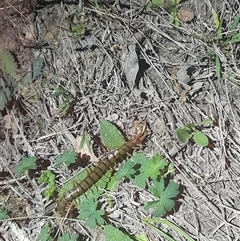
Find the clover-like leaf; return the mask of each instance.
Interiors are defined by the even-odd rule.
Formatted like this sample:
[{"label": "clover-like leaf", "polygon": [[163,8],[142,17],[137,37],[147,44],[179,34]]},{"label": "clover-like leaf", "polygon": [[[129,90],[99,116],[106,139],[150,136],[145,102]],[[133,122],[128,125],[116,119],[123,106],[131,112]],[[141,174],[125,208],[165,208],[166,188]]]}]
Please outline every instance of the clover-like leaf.
[{"label": "clover-like leaf", "polygon": [[142,153],[136,153],[138,154],[134,154],[130,160],[133,162],[137,164],[143,165],[146,161],[147,160],[145,155]]},{"label": "clover-like leaf", "polygon": [[165,215],[167,212],[171,211],[175,204],[175,201],[172,199],[177,196],[179,192],[178,188],[179,188],[178,184],[172,181],[171,180],[165,188],[165,179],[161,178],[160,182],[154,180],[154,186],[150,188],[150,189],[154,196],[155,196],[159,199],[158,200],[149,202],[146,204],[145,209],[147,210],[151,208],[154,208],[155,210],[153,214],[153,216],[157,217]]},{"label": "clover-like leaf", "polygon": [[124,177],[126,177],[131,178],[135,173],[136,172],[133,167],[136,165],[135,163],[129,160],[130,161],[125,162],[117,173],[116,176],[116,177],[118,181],[122,179]]},{"label": "clover-like leaf", "polygon": [[56,162],[55,167],[57,168],[63,163],[64,163],[68,166],[72,163],[74,163],[76,159],[77,155],[77,153],[76,152],[71,150],[66,150],[68,151],[63,151],[65,152],[61,155],[60,155],[56,158]]},{"label": "clover-like leaf", "polygon": [[92,198],[86,202],[82,203],[81,207],[80,216],[80,217],[82,220],[86,220],[86,224],[91,228],[95,228],[98,225],[102,225],[104,224],[104,220],[102,217],[103,214],[104,216],[104,211],[102,210],[97,210],[97,202]]},{"label": "clover-like leaf", "polygon": [[192,134],[189,130],[189,128],[185,127],[183,128],[178,128],[176,129],[176,133],[178,138],[181,142],[185,142],[189,140],[192,136]]},{"label": "clover-like leaf", "polygon": [[132,179],[133,183],[138,187],[142,189],[144,189],[146,186],[146,179],[144,173],[140,172],[139,174],[134,177],[134,179]]},{"label": "clover-like leaf", "polygon": [[203,133],[200,131],[196,131],[193,133],[193,137],[192,137],[196,144],[198,144],[200,146],[204,147],[208,145],[209,143],[208,137]]},{"label": "clover-like leaf", "polygon": [[19,163],[15,168],[15,172],[18,178],[19,177],[21,176],[23,172],[28,171],[30,169],[36,169],[37,167],[36,162],[37,158],[33,156],[34,157],[29,157],[25,158],[27,157],[22,158],[22,159]]},{"label": "clover-like leaf", "polygon": [[144,172],[146,178],[151,177],[149,178],[156,179],[160,174],[160,170],[163,170],[168,164],[164,158],[158,153],[156,153],[152,158],[147,160],[143,166]]}]

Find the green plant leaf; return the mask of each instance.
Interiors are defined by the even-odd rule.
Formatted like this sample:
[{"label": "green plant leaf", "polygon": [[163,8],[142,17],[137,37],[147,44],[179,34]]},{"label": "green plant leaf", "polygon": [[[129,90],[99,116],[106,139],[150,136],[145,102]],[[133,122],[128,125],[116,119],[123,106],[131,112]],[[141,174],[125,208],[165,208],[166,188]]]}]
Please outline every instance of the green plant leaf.
[{"label": "green plant leaf", "polygon": [[159,9],[160,7],[164,7],[164,1],[166,0],[151,0],[151,2],[150,0],[146,6],[146,11],[155,10]]},{"label": "green plant leaf", "polygon": [[212,11],[213,19],[216,29],[216,33],[220,35],[222,33],[221,26],[221,20],[220,22],[218,16],[216,12],[212,7]]},{"label": "green plant leaf", "polygon": [[96,9],[99,9],[98,0],[91,0],[94,2]]},{"label": "green plant leaf", "polygon": [[190,123],[188,123],[183,127],[190,132],[190,133],[195,130],[196,130],[196,124]]},{"label": "green plant leaf", "polygon": [[237,27],[239,23],[240,17],[240,11],[235,18],[232,25],[230,30],[232,31],[236,30]]},{"label": "green plant leaf", "polygon": [[178,27],[180,24],[179,17],[178,19],[177,9],[175,9],[171,12],[171,16],[169,22],[170,20],[170,24],[171,23]]},{"label": "green plant leaf", "polygon": [[158,217],[165,215],[167,212],[171,211],[175,204],[175,201],[172,199],[177,196],[179,192],[178,188],[179,188],[178,184],[172,181],[169,182],[167,186],[165,186],[165,179],[161,178],[160,182],[154,180],[154,186],[150,188],[150,189],[154,196],[158,198],[158,200],[149,202],[148,201],[145,207],[146,210],[153,208],[155,209],[153,216]]},{"label": "green plant leaf", "polygon": [[71,163],[75,163],[77,155],[78,154],[74,151],[70,150],[66,150],[65,152],[64,150],[64,153],[58,156],[57,156],[56,160],[56,164],[53,166],[57,168],[63,163],[65,163],[68,167]]},{"label": "green plant leaf", "polygon": [[119,229],[109,225],[105,226],[104,227],[105,241],[133,241],[133,239],[132,239],[126,234],[119,230]]},{"label": "green plant leaf", "polygon": [[82,137],[79,148],[82,149],[84,144],[86,144],[87,147],[90,153],[92,153],[90,142],[89,136],[85,130],[83,136],[84,137]]},{"label": "green plant leaf", "polygon": [[175,170],[174,164],[172,163],[171,162],[168,166],[168,169],[166,173],[164,173],[162,177],[165,178],[170,174],[172,174]]},{"label": "green plant leaf", "polygon": [[118,183],[116,176],[117,175],[112,175],[114,176],[111,176],[109,181],[106,186],[106,190],[112,191],[117,189]]},{"label": "green plant leaf", "polygon": [[158,153],[156,153],[152,158],[147,160],[144,164],[143,166],[144,172],[144,174],[146,178],[151,177],[149,178],[156,179],[160,174],[160,170],[164,169],[168,164],[164,158]]},{"label": "green plant leaf", "polygon": [[6,210],[5,209],[1,209],[0,207],[0,220],[5,220],[9,218],[9,217]]},{"label": "green plant leaf", "polygon": [[44,225],[42,228],[40,233],[37,238],[37,241],[52,241],[53,239],[50,235],[50,229],[49,225]]},{"label": "green plant leaf", "polygon": [[135,154],[131,157],[132,158],[128,160],[131,161],[135,163],[135,164],[139,164],[142,165],[147,161],[146,156],[142,153],[137,153]]},{"label": "green plant leaf", "polygon": [[227,41],[226,40],[226,44],[231,43],[232,44],[236,43],[240,43],[240,33],[237,33],[235,34],[231,37],[232,38]]},{"label": "green plant leaf", "polygon": [[52,197],[55,191],[57,186],[55,180],[55,175],[49,170],[45,170],[41,175],[39,179],[38,178],[38,182],[39,184],[46,183],[48,185],[46,190],[44,192],[45,198],[46,196],[48,201],[50,197]]},{"label": "green plant leaf", "polygon": [[196,131],[193,133],[193,137],[192,137],[196,144],[198,144],[200,146],[204,147],[208,145],[209,143],[209,141],[206,135],[200,131]]},{"label": "green plant leaf", "polygon": [[10,90],[11,89],[6,87],[5,89],[0,89],[0,111],[1,111],[5,108],[7,104],[11,99],[12,95],[12,91]]},{"label": "green plant leaf", "polygon": [[123,177],[126,177],[131,178],[135,173],[136,172],[133,167],[136,165],[135,163],[129,160],[130,161],[125,162],[117,173],[116,175],[116,179],[119,181],[123,179]]},{"label": "green plant leaf", "polygon": [[139,233],[141,234],[136,234],[135,237],[136,241],[148,241],[148,239],[145,233]]},{"label": "green plant leaf", "polygon": [[33,77],[34,78],[38,77],[41,73],[42,69],[44,65],[43,58],[41,57],[34,59],[32,66],[33,74],[32,73]]},{"label": "green plant leaf", "polygon": [[132,180],[134,184],[135,185],[140,188],[143,189],[145,189],[146,185],[146,179],[144,173],[140,172],[139,174],[134,177],[134,179],[132,179]]},{"label": "green plant leaf", "polygon": [[102,217],[103,214],[104,216],[104,211],[102,210],[97,210],[97,202],[92,198],[86,202],[82,203],[81,208],[80,214],[80,218],[83,220],[86,220],[86,224],[91,228],[95,228],[98,225],[102,225],[104,224],[104,220]]},{"label": "green plant leaf", "polygon": [[146,179],[144,173],[145,172],[142,167],[146,161],[147,160],[145,155],[142,153],[138,153],[134,155],[128,161],[121,166],[123,167],[119,169],[117,173],[117,180],[120,180],[125,176],[131,179],[136,186],[140,188],[144,189],[146,185]]},{"label": "green plant leaf", "polygon": [[57,239],[59,240],[57,241],[77,241],[79,235],[77,234],[63,233],[63,235]]},{"label": "green plant leaf", "polygon": [[21,176],[23,172],[28,171],[30,169],[36,169],[37,167],[36,162],[37,158],[33,156],[34,157],[29,157],[25,158],[27,157],[22,158],[22,159],[19,163],[15,168],[15,172],[18,178],[19,177]]},{"label": "green plant leaf", "polygon": [[112,123],[104,119],[101,119],[100,122],[100,134],[101,140],[104,146],[111,150],[115,149],[121,146],[126,142],[121,133]]},{"label": "green plant leaf", "polygon": [[192,133],[190,133],[188,128],[184,127],[185,128],[178,128],[176,129],[176,133],[178,138],[181,142],[185,142],[189,140],[192,136]]},{"label": "green plant leaf", "polygon": [[200,121],[202,122],[195,124],[199,126],[200,125],[212,124],[214,122],[209,118],[204,119],[206,120]]},{"label": "green plant leaf", "polygon": [[219,80],[222,76],[221,69],[221,63],[220,59],[218,55],[216,55],[215,58],[216,72],[216,74]]},{"label": "green plant leaf", "polygon": [[77,37],[85,34],[86,30],[85,26],[82,24],[78,24],[76,25],[75,25],[72,27],[73,37]]},{"label": "green plant leaf", "polygon": [[18,69],[17,64],[15,61],[14,57],[10,51],[6,49],[3,49],[0,53],[0,69],[3,71],[4,75],[10,75],[15,79],[17,79],[19,75],[17,73]]}]

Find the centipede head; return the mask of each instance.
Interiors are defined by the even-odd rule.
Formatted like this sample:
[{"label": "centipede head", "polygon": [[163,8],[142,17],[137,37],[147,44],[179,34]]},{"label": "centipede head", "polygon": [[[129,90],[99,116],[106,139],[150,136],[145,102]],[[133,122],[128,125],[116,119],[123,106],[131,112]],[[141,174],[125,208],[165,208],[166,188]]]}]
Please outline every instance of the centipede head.
[{"label": "centipede head", "polygon": [[136,144],[139,145],[143,142],[146,137],[147,136],[152,133],[151,132],[150,129],[145,121],[141,120],[134,120],[133,122],[133,126],[132,130],[129,135],[131,141]]}]

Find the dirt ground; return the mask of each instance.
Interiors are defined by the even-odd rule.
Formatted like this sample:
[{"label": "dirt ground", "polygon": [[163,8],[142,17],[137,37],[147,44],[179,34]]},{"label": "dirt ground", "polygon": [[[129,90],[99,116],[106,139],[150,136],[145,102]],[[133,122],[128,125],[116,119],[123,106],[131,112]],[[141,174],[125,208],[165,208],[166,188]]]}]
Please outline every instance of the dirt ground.
[{"label": "dirt ground", "polygon": [[[48,216],[54,207],[56,201],[47,199],[42,195],[47,186],[36,183],[43,169],[50,169],[57,175],[59,183],[80,171],[80,167],[73,172],[65,166],[54,168],[55,157],[67,150],[74,150],[77,137],[82,137],[85,130],[89,134],[91,144],[98,156],[103,154],[98,142],[100,119],[104,118],[114,123],[126,134],[134,119],[145,119],[152,131],[144,144],[143,151],[148,157],[159,152],[175,165],[174,179],[180,186],[180,193],[174,209],[166,218],[182,228],[196,240],[207,241],[240,240],[240,117],[240,84],[239,80],[240,68],[240,50],[237,43],[223,44],[217,35],[215,13],[223,20],[221,27],[225,38],[232,31],[239,32],[239,22],[233,31],[231,27],[240,9],[238,0],[223,1],[211,0],[187,0],[176,6],[179,19],[179,26],[171,22],[172,12],[167,0],[159,9],[146,9],[146,1],[142,0],[97,1],[97,5],[92,1],[83,1],[80,9],[77,2],[38,1],[33,3],[32,20],[34,31],[28,49],[23,54],[31,57],[23,59],[30,61],[40,57],[45,61],[41,73],[20,93],[16,93],[11,105],[1,111],[0,179],[1,204],[7,200],[6,209],[10,211],[11,220],[5,221],[0,225],[0,240],[36,240],[43,226],[48,223],[53,230],[58,228],[83,235],[82,240],[104,240],[102,228],[91,230],[82,222],[75,220],[59,224],[53,216]],[[130,234],[145,233],[149,240],[166,240],[159,234],[142,223],[142,218],[151,215],[140,205],[146,200],[153,198],[147,191],[139,189],[129,182],[121,182],[114,194],[116,204],[109,215],[110,224],[125,230]],[[198,123],[210,117],[214,124],[202,126],[202,132],[209,136],[210,144],[206,147],[201,147],[191,141],[182,144],[176,136],[176,128],[182,127],[187,123]],[[37,172],[17,178],[13,171],[21,159],[28,156],[37,156]],[[176,240],[185,240],[181,235],[165,225],[157,226]],[[18,226],[23,236],[14,237],[12,233]],[[135,192],[139,193],[138,205],[132,197]],[[217,70],[216,55],[221,63],[221,71]]]}]

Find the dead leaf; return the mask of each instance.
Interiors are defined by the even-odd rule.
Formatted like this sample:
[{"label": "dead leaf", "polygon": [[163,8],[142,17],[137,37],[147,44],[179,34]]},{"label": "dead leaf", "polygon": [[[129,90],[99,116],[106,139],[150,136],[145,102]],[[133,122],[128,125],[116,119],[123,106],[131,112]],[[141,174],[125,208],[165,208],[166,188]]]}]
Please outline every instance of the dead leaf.
[{"label": "dead leaf", "polygon": [[178,12],[178,15],[179,19],[183,22],[190,22],[194,19],[194,15],[193,11],[192,11],[188,9],[180,8]]},{"label": "dead leaf", "polygon": [[131,90],[132,90],[135,84],[136,77],[139,70],[138,56],[137,55],[135,48],[135,44],[131,44],[129,47],[129,55],[125,63],[124,67],[124,71],[127,81],[128,84]]}]

